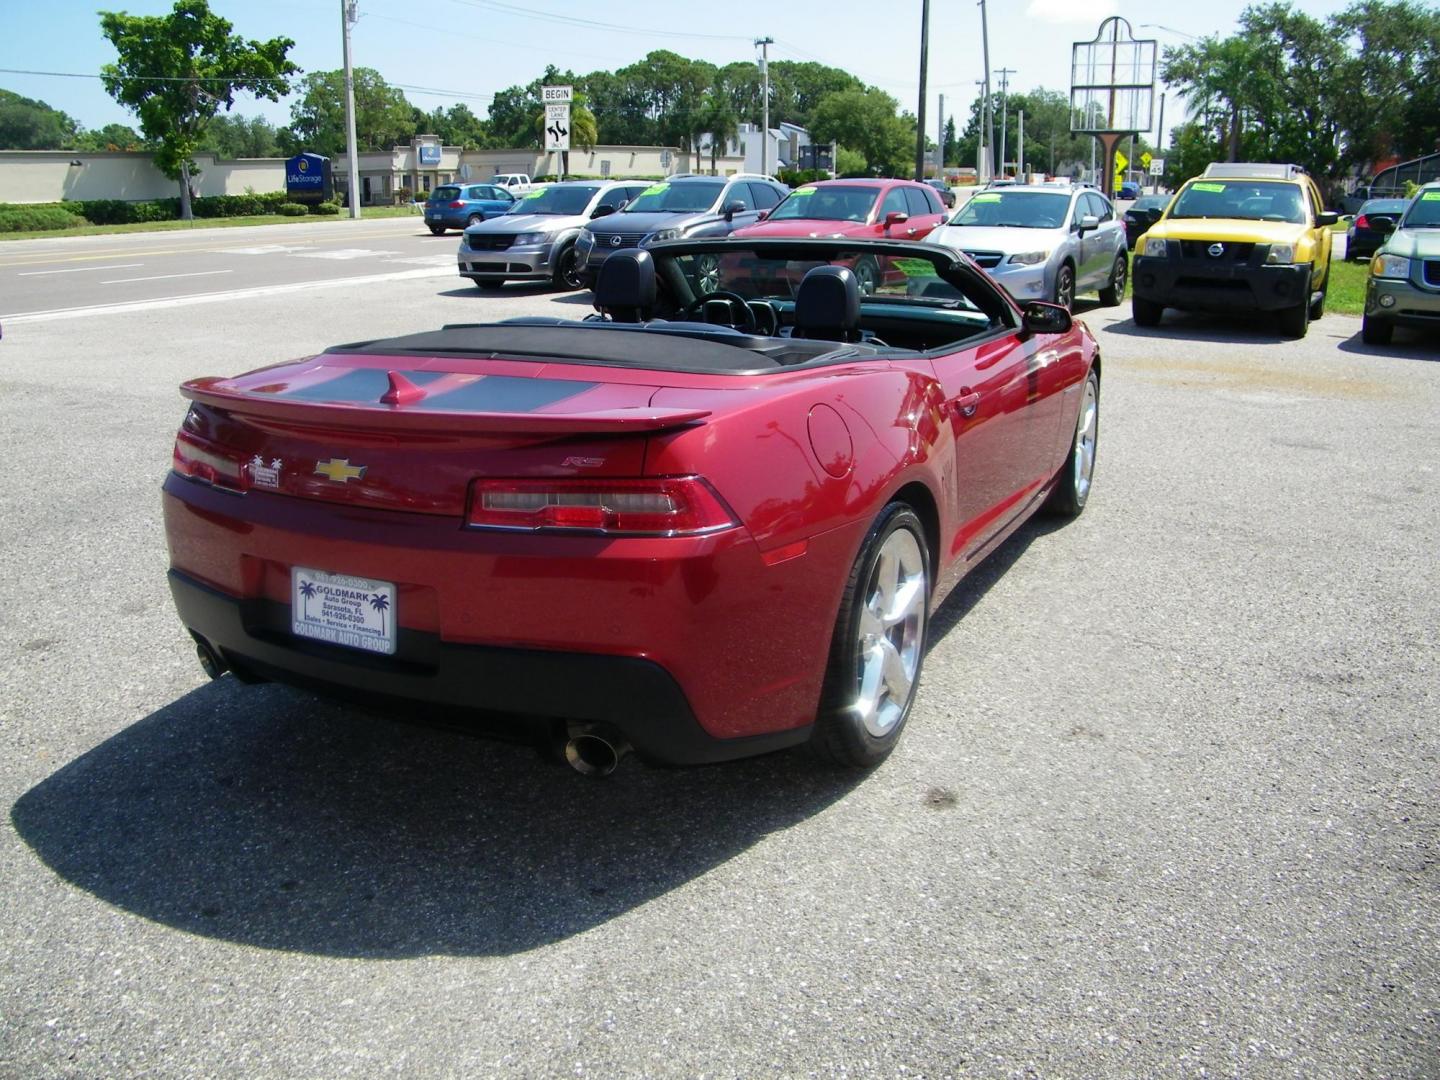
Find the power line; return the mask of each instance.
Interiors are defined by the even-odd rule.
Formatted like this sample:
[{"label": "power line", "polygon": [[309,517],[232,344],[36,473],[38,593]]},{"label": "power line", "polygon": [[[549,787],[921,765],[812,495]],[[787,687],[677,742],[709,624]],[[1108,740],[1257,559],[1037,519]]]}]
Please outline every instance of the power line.
[{"label": "power line", "polygon": [[494,0],[449,0],[455,4],[517,16],[589,29],[657,37],[702,39],[732,41],[746,41],[751,40],[743,35],[728,35],[694,32],[657,30],[653,28],[609,23],[580,17],[539,11]]}]

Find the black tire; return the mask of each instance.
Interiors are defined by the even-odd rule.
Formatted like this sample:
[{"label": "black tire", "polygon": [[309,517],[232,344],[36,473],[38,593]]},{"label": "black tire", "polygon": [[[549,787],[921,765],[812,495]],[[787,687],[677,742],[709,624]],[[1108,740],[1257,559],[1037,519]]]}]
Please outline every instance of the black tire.
[{"label": "black tire", "polygon": [[495,291],[501,289],[506,282],[502,279],[471,279],[478,288],[483,291]]},{"label": "black tire", "polygon": [[[922,522],[909,505],[898,501],[888,504],[871,527],[846,582],[833,634],[820,710],[809,745],[814,755],[834,765],[856,768],[874,767],[888,756],[900,738],[917,694],[923,665],[929,621],[929,604],[933,581],[932,558]],[[878,585],[882,553],[891,553],[892,560],[898,550],[908,558],[918,556],[921,578],[917,612],[883,631],[876,641],[889,641],[896,657],[912,656],[914,667],[903,703],[894,701],[885,682],[886,724],[878,734],[868,725],[859,705],[866,653],[862,647],[866,621],[873,623],[875,615],[867,600]],[[870,663],[880,663],[872,648]],[[901,645],[894,645],[897,630]]]},{"label": "black tire", "polygon": [[1310,321],[1318,320],[1323,317],[1330,276],[1327,272],[1326,279],[1326,286],[1311,300],[1308,313]]},{"label": "black tire", "polygon": [[1123,301],[1128,273],[1128,260],[1125,253],[1121,252],[1116,258],[1109,284],[1105,287],[1099,290],[1099,298],[1102,305],[1109,307],[1119,306]]},{"label": "black tire", "polygon": [[427,227],[432,234],[437,236],[442,235],[446,232],[446,226],[441,226],[431,225]]},{"label": "black tire", "polygon": [[466,228],[482,223],[485,219],[484,215],[479,213],[475,213],[468,216],[466,222]]},{"label": "black tire", "polygon": [[1143,327],[1155,327],[1160,324],[1164,309],[1162,304],[1136,296],[1132,296],[1132,318],[1136,325]]},{"label": "black tire", "polygon": [[1295,306],[1281,311],[1277,313],[1277,321],[1282,335],[1287,338],[1296,340],[1304,338],[1307,332],[1310,319],[1310,304],[1307,300]]},{"label": "black tire", "polygon": [[1365,315],[1362,322],[1362,339],[1364,343],[1372,345],[1387,345],[1392,342],[1394,327],[1393,323],[1387,320]]},{"label": "black tire", "polygon": [[874,294],[880,283],[880,272],[877,262],[872,258],[866,257],[857,261],[854,271],[861,296],[869,296]]},{"label": "black tire", "polygon": [[1052,302],[1064,307],[1068,310],[1073,310],[1075,295],[1075,272],[1073,266],[1067,262],[1062,264],[1057,272]]},{"label": "black tire", "polygon": [[1085,508],[1092,485],[1094,465],[1098,446],[1100,390],[1099,374],[1092,369],[1088,375],[1069,451],[1045,505],[1046,511],[1055,516],[1070,518],[1078,517]]},{"label": "black tire", "polygon": [[556,257],[552,280],[555,287],[570,290],[580,289],[584,284],[574,243],[572,242],[564,247]]}]

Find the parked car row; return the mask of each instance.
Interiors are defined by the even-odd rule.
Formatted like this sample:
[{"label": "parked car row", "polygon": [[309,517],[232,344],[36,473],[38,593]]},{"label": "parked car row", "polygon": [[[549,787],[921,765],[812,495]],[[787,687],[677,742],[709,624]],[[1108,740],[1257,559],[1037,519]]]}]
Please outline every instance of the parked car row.
[{"label": "parked car row", "polygon": [[1362,326],[1362,339],[1369,344],[1389,344],[1395,326],[1440,330],[1440,182],[1433,182],[1419,189],[1371,261]]}]

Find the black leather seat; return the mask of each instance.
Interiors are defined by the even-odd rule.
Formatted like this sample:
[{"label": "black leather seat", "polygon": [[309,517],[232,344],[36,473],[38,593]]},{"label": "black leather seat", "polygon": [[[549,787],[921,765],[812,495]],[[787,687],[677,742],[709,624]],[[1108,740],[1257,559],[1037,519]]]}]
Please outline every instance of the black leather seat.
[{"label": "black leather seat", "polygon": [[861,340],[860,323],[860,293],[857,279],[850,269],[840,266],[827,265],[813,268],[806,273],[797,291],[794,310],[792,337],[853,342]]},{"label": "black leather seat", "polygon": [[594,307],[614,322],[638,323],[649,320],[655,306],[657,289],[654,262],[649,252],[639,249],[627,249],[612,253],[601,266],[594,288]]}]

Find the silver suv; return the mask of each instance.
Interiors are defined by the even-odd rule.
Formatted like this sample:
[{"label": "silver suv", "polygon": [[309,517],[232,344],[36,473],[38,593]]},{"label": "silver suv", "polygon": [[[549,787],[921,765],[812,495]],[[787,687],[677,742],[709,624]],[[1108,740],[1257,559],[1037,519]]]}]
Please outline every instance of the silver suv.
[{"label": "silver suv", "polygon": [[550,281],[561,288],[579,288],[582,283],[574,245],[583,225],[622,209],[630,200],[651,185],[649,181],[572,181],[546,184],[520,196],[509,212],[467,228],[458,251],[459,273],[482,289],[499,289],[507,280]]},{"label": "silver suv", "polygon": [[744,173],[726,177],[680,174],[647,186],[623,211],[583,229],[576,248],[584,262],[582,272],[589,286],[603,261],[615,250],[640,247],[670,239],[728,236],[734,230],[756,222],[761,212],[775,208],[790,190],[769,177]]},{"label": "silver suv", "polygon": [[948,223],[932,232],[928,240],[966,253],[1017,301],[1048,300],[1071,309],[1077,293],[1098,291],[1101,303],[1112,307],[1123,301],[1128,271],[1126,232],[1111,203],[1100,192],[1067,185],[1018,185],[978,192]]}]

